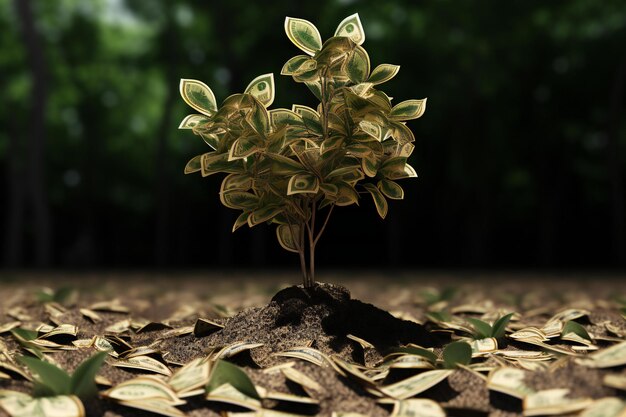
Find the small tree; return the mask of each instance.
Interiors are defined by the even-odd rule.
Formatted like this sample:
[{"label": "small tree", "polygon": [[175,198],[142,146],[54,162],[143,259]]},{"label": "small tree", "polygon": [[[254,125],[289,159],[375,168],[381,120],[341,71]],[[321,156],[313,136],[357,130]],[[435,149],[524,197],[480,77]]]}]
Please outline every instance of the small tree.
[{"label": "small tree", "polygon": [[263,223],[277,223],[276,235],[283,249],[299,254],[304,286],[311,287],[315,282],[315,250],[335,207],[358,204],[360,194],[366,192],[371,195],[379,215],[384,219],[388,209],[387,199],[402,199],[405,193],[395,180],[416,177],[414,169],[406,163],[414,148],[414,135],[405,124],[407,120],[419,118],[425,112],[426,100],[406,100],[392,107],[390,97],[375,87],[389,80],[397,74],[399,65],[379,64],[370,74],[370,58],[362,46],[365,36],[358,14],[353,14],[340,23],[333,37],[323,43],[317,28],[307,20],[286,17],[285,30],[290,40],[306,54],[288,59],[280,74],[292,76],[294,81],[305,84],[319,101],[316,109],[295,103],[291,110],[280,108],[268,110],[274,99],[274,80],[272,72],[253,79],[243,93],[229,96],[219,108],[212,90],[200,81],[184,79],[180,83],[180,92],[185,102],[200,113],[187,116],[178,128],[192,130],[214,150],[192,158],[185,167],[185,174],[199,172],[204,176],[220,173],[228,174],[221,183],[220,199],[225,206],[242,211],[233,227],[233,231],[246,224],[250,227]]}]

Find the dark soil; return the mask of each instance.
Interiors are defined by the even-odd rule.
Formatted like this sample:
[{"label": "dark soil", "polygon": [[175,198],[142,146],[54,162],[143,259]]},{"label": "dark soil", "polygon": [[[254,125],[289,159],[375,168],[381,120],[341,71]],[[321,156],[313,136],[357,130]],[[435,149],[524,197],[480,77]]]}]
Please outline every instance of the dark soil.
[{"label": "dark soil", "polygon": [[[232,282],[228,285],[211,286],[195,281],[163,281],[163,285],[155,285],[153,280],[134,279],[131,286],[125,281],[89,279],[72,283],[80,290],[80,298],[56,321],[78,325],[80,339],[105,334],[108,326],[121,320],[145,318],[156,322],[165,321],[173,328],[192,325],[199,316],[224,324],[224,328],[202,337],[191,335],[162,338],[166,329],[136,333],[132,331],[124,333],[132,347],[155,345],[163,354],[172,369],[197,357],[205,356],[209,350],[238,342],[264,343],[263,345],[227,359],[244,368],[254,383],[272,391],[304,395],[302,388],[289,381],[280,373],[264,373],[264,369],[277,364],[293,360],[297,369],[324,387],[324,392],[307,392],[319,402],[319,406],[287,406],[283,403],[265,401],[264,406],[300,414],[329,416],[334,411],[353,412],[382,417],[389,415],[391,407],[376,403],[377,398],[363,389],[363,385],[352,379],[339,376],[332,367],[320,367],[301,360],[271,355],[296,346],[311,346],[328,355],[336,355],[345,360],[373,367],[393,348],[411,343],[440,350],[450,336],[440,332],[431,324],[422,326],[428,306],[419,298],[424,284],[401,282],[386,286],[366,281],[352,282],[348,286],[362,298],[376,303],[384,309],[352,297],[345,287],[326,283],[311,289],[288,287],[276,292],[275,281],[268,284]],[[510,308],[522,314],[540,312],[531,319],[543,323],[553,314],[566,308],[581,307],[592,311],[584,327],[599,337],[608,334],[602,322],[609,322],[618,329],[626,330],[626,322],[610,304],[611,297],[625,290],[623,281],[609,281],[609,285],[594,285],[591,293],[586,282],[559,284],[538,280],[536,284],[459,284],[459,294],[447,304],[447,308],[468,304],[487,304],[490,310]],[[437,400],[450,416],[521,417],[521,400],[487,390],[484,379],[471,372],[459,368],[446,380],[417,396]],[[624,373],[624,369],[601,370],[583,367],[570,360],[564,360],[539,372],[528,372],[527,385],[534,389],[569,388],[571,397],[591,397],[624,396],[624,392],[603,386],[602,380],[607,373]],[[14,307],[21,307],[22,313],[31,317],[23,323],[50,322],[49,314],[33,295],[41,284],[32,279],[25,287],[21,282],[0,284],[0,325],[16,319],[7,315]],[[85,404],[90,416],[125,417],[155,415],[119,405],[105,399],[96,399]],[[102,322],[92,323],[78,311],[92,303],[116,297],[130,310],[130,314],[99,312]],[[222,411],[236,409],[194,396],[181,409],[189,416],[217,416]],[[61,367],[71,371],[93,352],[92,348],[58,352],[51,355]],[[104,365],[99,374],[114,384],[133,378],[142,372]],[[32,386],[24,380],[0,380],[0,388],[29,392]],[[10,351],[19,351],[19,346],[8,332],[0,335]],[[374,345],[373,349],[364,349],[347,335],[356,336]],[[432,279],[440,289],[447,280]],[[395,318],[399,313],[416,321]],[[235,313],[225,315],[223,307]],[[514,343],[506,349],[518,349]],[[0,409],[0,417],[7,415]]]}]

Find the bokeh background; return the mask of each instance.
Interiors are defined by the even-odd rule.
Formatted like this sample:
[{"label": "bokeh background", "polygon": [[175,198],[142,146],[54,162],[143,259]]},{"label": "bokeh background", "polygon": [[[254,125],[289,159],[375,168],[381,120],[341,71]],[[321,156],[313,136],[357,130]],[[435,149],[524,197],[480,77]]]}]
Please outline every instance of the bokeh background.
[{"label": "bokeh background", "polygon": [[206,81],[220,101],[233,92],[241,92],[254,76],[273,71],[278,79],[275,107],[290,107],[292,103],[316,105],[306,87],[278,74],[284,62],[299,52],[284,35],[283,22],[286,15],[312,20],[326,39],[344,17],[358,11],[367,34],[365,45],[374,66],[380,63],[401,64],[400,74],[383,88],[396,100],[429,97],[425,116],[409,124],[416,136],[416,149],[410,161],[420,178],[402,181],[406,201],[391,203],[387,220],[380,220],[369,198],[357,206],[337,210],[319,247],[318,270],[328,267],[624,268],[626,264],[625,206],[626,132],[626,9],[622,0],[502,1],[331,0],[269,1],[233,0],[1,0],[0,5],[0,255],[3,268],[169,268],[298,267],[297,256],[280,250],[272,226],[230,232],[236,213],[220,206],[218,195],[220,177],[183,176],[183,167],[192,156],[206,151],[203,141],[189,132],[176,130],[179,122],[189,111],[177,94],[180,77]]}]

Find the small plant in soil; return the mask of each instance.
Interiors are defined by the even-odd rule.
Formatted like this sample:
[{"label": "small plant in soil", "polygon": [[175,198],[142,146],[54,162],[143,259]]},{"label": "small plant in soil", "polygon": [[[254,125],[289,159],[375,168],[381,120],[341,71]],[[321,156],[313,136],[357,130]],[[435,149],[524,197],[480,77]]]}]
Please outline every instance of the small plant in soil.
[{"label": "small plant in soil", "polygon": [[31,371],[34,376],[34,386],[33,393],[34,397],[49,397],[63,395],[73,395],[83,400],[91,398],[97,394],[97,387],[95,381],[96,374],[102,365],[107,355],[105,352],[100,352],[83,361],[71,375],[64,370],[50,363],[40,359],[32,357],[23,356],[18,359]]},{"label": "small plant in soil", "polygon": [[496,338],[496,339],[504,337],[506,328],[513,314],[514,313],[510,313],[497,319],[492,325],[479,319],[473,318],[468,318],[466,319],[473,327],[475,331],[472,336],[476,339],[492,338]]},{"label": "small plant in soil", "polygon": [[416,177],[415,170],[406,162],[414,148],[414,135],[406,125],[406,121],[421,117],[426,108],[426,99],[402,101],[394,106],[390,97],[378,86],[394,77],[400,69],[398,65],[380,64],[372,70],[369,55],[363,47],[365,33],[357,13],[341,21],[332,37],[323,42],[319,31],[312,23],[302,19],[286,17],[285,28],[288,38],[304,53],[287,60],[280,73],[292,77],[295,82],[304,84],[319,102],[314,108],[295,103],[291,109],[279,108],[269,109],[274,100],[275,90],[273,73],[257,76],[242,93],[228,96],[219,107],[211,89],[199,80],[181,79],[180,92],[185,102],[199,113],[185,117],[179,128],[190,129],[204,140],[211,150],[191,159],[185,167],[184,173],[200,173],[203,177],[215,174],[227,174],[221,183],[220,200],[225,206],[242,212],[234,223],[233,231],[247,224],[249,228],[264,223],[275,224],[278,242],[286,250],[299,254],[304,287],[309,288],[315,285],[315,255],[317,246],[335,208],[358,204],[363,194],[370,195],[381,218],[385,218],[388,210],[388,199],[403,199],[405,193],[396,180]]}]

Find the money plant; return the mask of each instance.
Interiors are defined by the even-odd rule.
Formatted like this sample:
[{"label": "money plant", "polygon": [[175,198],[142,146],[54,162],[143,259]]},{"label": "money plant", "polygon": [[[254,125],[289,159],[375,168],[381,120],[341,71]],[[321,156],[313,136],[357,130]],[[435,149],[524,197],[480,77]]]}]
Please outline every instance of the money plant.
[{"label": "money plant", "polygon": [[211,150],[191,159],[183,170],[186,174],[199,172],[203,176],[225,173],[219,195],[223,205],[241,212],[234,224],[233,231],[245,225],[251,227],[264,223],[275,224],[278,242],[285,249],[299,254],[304,286],[314,287],[316,247],[335,208],[358,204],[362,193],[371,195],[378,214],[384,219],[388,210],[388,199],[403,199],[405,193],[396,180],[416,177],[415,170],[406,162],[414,148],[414,135],[406,125],[407,120],[419,118],[425,111],[426,99],[403,101],[393,106],[392,99],[378,87],[394,77],[400,69],[398,65],[380,64],[372,70],[368,53],[362,46],[366,37],[357,13],[340,22],[333,37],[323,42],[318,30],[310,21],[287,17],[284,25],[287,36],[303,53],[288,60],[282,68],[281,73],[306,86],[320,103],[313,107],[295,103],[291,109],[282,108],[269,109],[275,97],[274,77],[271,73],[257,76],[242,93],[228,96],[219,107],[211,89],[199,80],[181,79],[180,92],[185,102],[197,112],[184,118],[179,128],[190,129],[204,140]]}]

